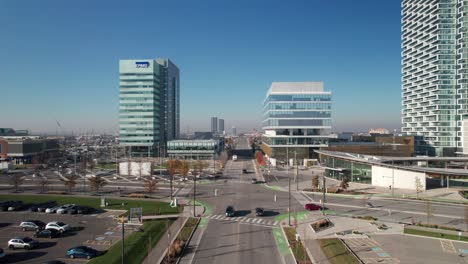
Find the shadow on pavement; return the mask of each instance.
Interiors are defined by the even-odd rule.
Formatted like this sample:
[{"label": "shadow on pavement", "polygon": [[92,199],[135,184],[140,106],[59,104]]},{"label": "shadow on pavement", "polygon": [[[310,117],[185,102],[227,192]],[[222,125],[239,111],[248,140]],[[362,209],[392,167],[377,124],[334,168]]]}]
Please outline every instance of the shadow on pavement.
[{"label": "shadow on pavement", "polygon": [[6,227],[12,225],[12,223],[0,223],[0,228]]},{"label": "shadow on pavement", "polygon": [[251,210],[238,210],[235,212],[235,216],[238,217],[242,217],[247,215],[251,213]]},{"label": "shadow on pavement", "polygon": [[58,244],[56,243],[58,242],[40,242],[37,248],[38,249],[44,249],[52,247]]},{"label": "shadow on pavement", "polygon": [[47,252],[27,251],[23,251],[19,252],[13,252],[15,253],[8,252],[5,257],[1,260],[2,262],[0,263],[13,263],[18,262],[31,260],[35,258],[41,257],[47,254]]},{"label": "shadow on pavement", "polygon": [[279,215],[280,214],[279,212],[271,211],[266,211],[265,209],[263,217],[267,217]]}]

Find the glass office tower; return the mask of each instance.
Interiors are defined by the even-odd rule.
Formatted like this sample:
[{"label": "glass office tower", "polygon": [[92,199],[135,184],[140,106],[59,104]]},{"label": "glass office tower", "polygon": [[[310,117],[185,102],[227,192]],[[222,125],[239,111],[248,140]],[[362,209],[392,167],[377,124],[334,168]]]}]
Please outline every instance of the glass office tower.
[{"label": "glass office tower", "polygon": [[468,47],[467,24],[468,0],[402,0],[402,124],[402,131],[409,135],[423,135],[430,146],[425,151],[440,156],[450,156],[464,148],[462,140],[463,120],[468,120]]},{"label": "glass office tower", "polygon": [[120,145],[128,147],[132,156],[154,156],[158,153],[164,153],[165,145],[168,139],[173,139],[178,137],[179,133],[179,70],[169,59],[157,59],[155,60],[121,60],[119,67],[120,72],[119,117],[119,139]]},{"label": "glass office tower", "polygon": [[267,94],[263,106],[263,150],[271,158],[278,159],[284,161],[289,152],[289,157],[293,158],[295,153],[297,159],[310,158],[315,158],[314,149],[328,146],[328,141],[331,130],[331,92],[324,91],[323,82],[273,82]]}]

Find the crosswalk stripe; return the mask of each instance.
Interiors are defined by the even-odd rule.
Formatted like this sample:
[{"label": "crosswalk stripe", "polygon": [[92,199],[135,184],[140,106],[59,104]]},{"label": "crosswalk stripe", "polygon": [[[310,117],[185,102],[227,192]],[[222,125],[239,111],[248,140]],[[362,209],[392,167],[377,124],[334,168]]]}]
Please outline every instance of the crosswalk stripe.
[{"label": "crosswalk stripe", "polygon": [[252,218],[248,218],[247,221],[248,222],[250,223],[252,220]]},{"label": "crosswalk stripe", "polygon": [[254,221],[254,223],[259,223],[263,220],[255,218]]},{"label": "crosswalk stripe", "polygon": [[276,221],[275,220],[274,225],[278,225],[278,221]]}]

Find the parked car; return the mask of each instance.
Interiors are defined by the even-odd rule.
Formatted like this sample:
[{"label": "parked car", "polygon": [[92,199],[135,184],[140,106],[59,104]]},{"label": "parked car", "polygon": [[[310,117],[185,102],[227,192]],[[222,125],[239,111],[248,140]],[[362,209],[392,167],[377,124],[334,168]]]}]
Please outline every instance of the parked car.
[{"label": "parked car", "polygon": [[61,206],[55,206],[48,208],[44,211],[47,213],[56,213],[57,210],[61,208]]},{"label": "parked car", "polygon": [[247,169],[242,169],[242,173],[244,174],[247,174]]},{"label": "parked car", "polygon": [[45,202],[37,205],[37,211],[40,212],[45,212],[47,208],[51,208],[57,205],[58,204],[54,201],[47,201],[49,202]]},{"label": "parked car", "polygon": [[26,250],[32,249],[38,246],[38,242],[28,237],[24,237],[18,236],[20,237],[15,237],[9,240],[8,243],[8,247],[13,250],[19,248],[28,249]]},{"label": "parked car", "polygon": [[65,232],[70,230],[71,228],[70,226],[62,222],[56,221],[52,221],[54,222],[50,222],[46,225],[45,229],[54,229],[60,232]]},{"label": "parked car", "polygon": [[234,217],[235,215],[235,211],[233,206],[229,206],[226,208],[226,212],[225,213],[227,217]]},{"label": "parked car", "polygon": [[59,214],[63,214],[68,213],[69,210],[75,206],[74,204],[67,204],[62,206],[58,209],[57,209],[56,213]]},{"label": "parked car", "polygon": [[5,258],[5,254],[2,248],[0,248],[0,258],[1,260],[4,256]]},{"label": "parked car", "polygon": [[83,258],[90,259],[95,257],[99,255],[98,253],[100,253],[98,251],[90,247],[84,246],[79,246],[69,249],[66,254],[66,255],[71,258]]},{"label": "parked car", "polygon": [[257,208],[255,209],[256,213],[256,216],[263,216],[264,214],[264,209],[262,208]]},{"label": "parked car", "polygon": [[88,214],[94,212],[95,209],[91,207],[85,206],[75,206],[69,210],[68,213],[69,214]]},{"label": "parked car", "polygon": [[0,205],[0,211],[7,211],[10,206],[11,205],[16,201],[4,201],[6,202],[1,202]]},{"label": "parked car", "polygon": [[61,232],[58,231],[54,229],[46,229],[39,231],[35,232],[33,236],[36,238],[55,238],[59,236],[60,236]]},{"label": "parked car", "polygon": [[20,227],[21,227],[23,231],[39,231],[43,229],[47,225],[43,222],[38,220],[28,220],[20,223]]},{"label": "parked car", "polygon": [[304,207],[305,209],[310,211],[321,210],[322,208],[321,206],[316,204],[310,203],[306,204]]},{"label": "parked car", "polygon": [[13,204],[12,202],[8,208],[8,211],[15,211],[21,209],[23,206],[23,202],[21,201],[14,201]]}]

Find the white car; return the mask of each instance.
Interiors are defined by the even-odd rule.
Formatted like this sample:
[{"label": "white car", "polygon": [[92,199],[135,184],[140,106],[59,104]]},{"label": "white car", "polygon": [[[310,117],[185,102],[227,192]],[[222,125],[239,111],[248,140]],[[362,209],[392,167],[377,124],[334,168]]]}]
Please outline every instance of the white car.
[{"label": "white car", "polygon": [[58,209],[57,209],[56,213],[59,214],[65,214],[75,206],[75,204],[67,204],[62,206]]},{"label": "white car", "polygon": [[44,211],[47,213],[56,213],[57,210],[60,209],[61,206],[56,206],[48,208]]},{"label": "white car", "polygon": [[50,222],[46,225],[45,229],[52,229],[56,230],[60,232],[65,232],[70,230],[72,228],[69,225],[62,222],[56,221],[52,222]]},{"label": "white car", "polygon": [[13,250],[19,248],[27,249],[28,250],[37,247],[38,243],[38,242],[28,237],[14,237],[8,241],[8,247]]}]

